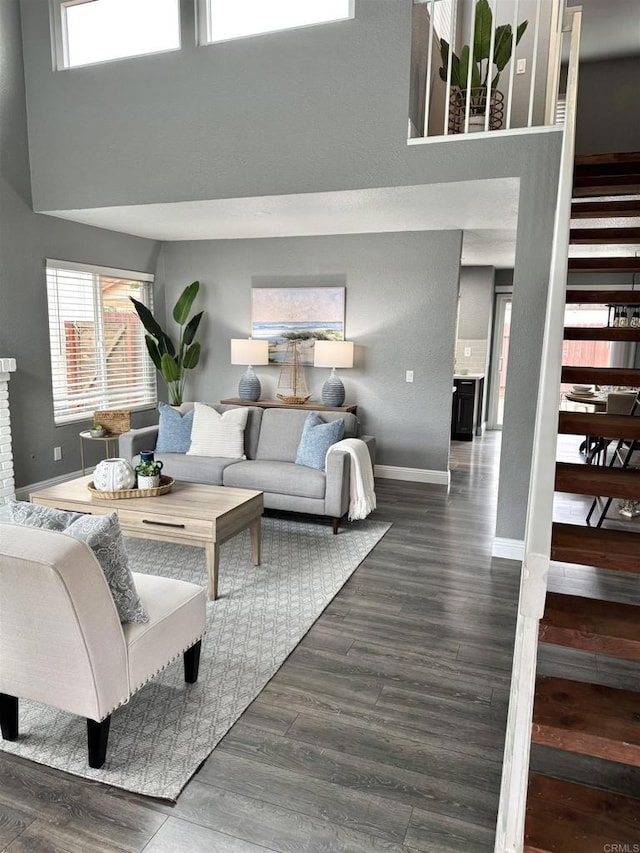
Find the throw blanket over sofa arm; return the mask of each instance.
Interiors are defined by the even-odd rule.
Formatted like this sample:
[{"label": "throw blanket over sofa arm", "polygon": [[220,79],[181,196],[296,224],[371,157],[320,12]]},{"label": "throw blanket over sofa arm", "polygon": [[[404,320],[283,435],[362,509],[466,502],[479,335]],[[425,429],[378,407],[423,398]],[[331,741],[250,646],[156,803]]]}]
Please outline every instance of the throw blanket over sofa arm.
[{"label": "throw blanket over sofa arm", "polygon": [[[328,453],[326,463],[325,513],[335,519],[341,518],[349,511],[350,495],[350,478],[351,460],[348,452],[337,449],[335,451]],[[373,469],[375,465],[376,441],[373,436],[362,435],[358,439],[365,444],[369,452]]]},{"label": "throw blanket over sofa arm", "polygon": [[119,436],[119,456],[130,461],[139,454],[141,450],[153,450],[156,445],[159,429],[158,424],[141,428],[133,429]]}]

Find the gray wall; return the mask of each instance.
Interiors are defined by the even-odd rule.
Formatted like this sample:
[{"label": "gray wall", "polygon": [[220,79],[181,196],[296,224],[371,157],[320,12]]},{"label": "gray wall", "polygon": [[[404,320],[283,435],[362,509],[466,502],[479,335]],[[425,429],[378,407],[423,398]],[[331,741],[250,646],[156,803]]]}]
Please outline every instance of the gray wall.
[{"label": "gray wall", "polygon": [[[212,403],[237,394],[238,381],[244,368],[230,365],[230,338],[250,335],[251,286],[296,286],[342,284],[346,286],[346,338],[356,342],[355,368],[339,372],[345,385],[348,403],[357,403],[364,431],[377,436],[380,464],[440,471],[448,469],[454,334],[461,241],[461,231],[330,236],[322,237],[198,242],[164,244],[164,259],[168,303],[173,300],[185,283],[199,277],[204,291],[197,304],[207,312],[202,339],[205,353],[202,365],[190,377],[186,396]],[[266,398],[274,396],[279,370],[275,365],[256,368]],[[329,370],[305,367],[306,379],[317,400]],[[415,370],[415,382],[405,383],[406,369]]]},{"label": "gray wall", "polygon": [[490,340],[493,308],[494,276],[495,271],[493,267],[465,267],[461,270],[460,281],[460,304],[458,324],[458,338]]},{"label": "gray wall", "polygon": [[[523,536],[535,401],[529,390],[537,385],[561,138],[558,129],[540,133],[406,145],[409,90],[411,0],[358,0],[353,21],[196,48],[193,44],[193,3],[182,0],[184,49],[175,53],[139,58],[57,73],[51,71],[47,3],[22,0],[34,200],[36,209],[45,210],[152,202],[437,183],[497,177],[520,177],[521,187],[514,289],[514,343],[506,400],[497,534],[517,538]],[[413,434],[388,438],[403,449],[402,458],[414,457]],[[380,382],[377,406],[384,407],[387,390]],[[454,341],[441,334],[436,345],[450,349]]]},{"label": "gray wall", "polygon": [[576,132],[576,154],[637,151],[640,146],[640,111],[638,107],[640,100],[640,56],[593,62],[580,63]]},{"label": "gray wall", "polygon": [[[79,469],[78,425],[56,428],[53,421],[45,269],[45,259],[49,257],[154,272],[158,246],[154,242],[37,215],[32,213],[18,3],[5,0],[0,4],[0,215],[0,356],[16,358],[18,368],[9,382],[16,486],[22,486]],[[53,462],[53,447],[57,445],[63,448],[63,460]]]}]

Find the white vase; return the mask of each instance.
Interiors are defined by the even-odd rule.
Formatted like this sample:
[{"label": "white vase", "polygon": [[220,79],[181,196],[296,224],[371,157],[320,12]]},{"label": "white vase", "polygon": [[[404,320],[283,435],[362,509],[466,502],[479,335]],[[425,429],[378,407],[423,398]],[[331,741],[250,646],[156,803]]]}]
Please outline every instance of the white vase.
[{"label": "white vase", "polygon": [[160,474],[150,476],[138,475],[137,480],[137,484],[139,489],[145,489],[158,488],[160,484]]},{"label": "white vase", "polygon": [[101,491],[114,491],[132,488],[135,483],[136,477],[133,467],[123,458],[110,458],[99,462],[94,471],[93,478],[94,487]]}]

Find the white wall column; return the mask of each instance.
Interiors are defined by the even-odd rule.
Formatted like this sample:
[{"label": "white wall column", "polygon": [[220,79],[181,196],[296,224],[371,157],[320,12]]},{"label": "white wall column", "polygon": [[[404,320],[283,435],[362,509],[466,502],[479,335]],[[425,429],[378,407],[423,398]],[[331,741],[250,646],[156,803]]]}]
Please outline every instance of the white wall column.
[{"label": "white wall column", "polygon": [[10,418],[9,391],[10,374],[16,370],[16,363],[14,358],[0,358],[0,505],[15,497],[15,489]]}]

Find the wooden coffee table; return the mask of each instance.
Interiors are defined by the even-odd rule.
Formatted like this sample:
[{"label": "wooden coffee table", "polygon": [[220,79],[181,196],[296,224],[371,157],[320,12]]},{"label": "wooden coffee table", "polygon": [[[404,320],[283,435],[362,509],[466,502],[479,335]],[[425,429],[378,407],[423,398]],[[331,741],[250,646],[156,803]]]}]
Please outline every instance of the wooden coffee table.
[{"label": "wooden coffee table", "polygon": [[252,561],[256,566],[260,564],[261,517],[263,512],[263,492],[234,488],[176,482],[169,493],[155,497],[115,499],[96,499],[87,488],[93,477],[85,476],[49,487],[30,494],[30,499],[33,503],[61,509],[94,514],[109,514],[116,511],[123,534],[135,537],[173,543],[196,545],[205,548],[208,577],[208,600],[216,600],[217,592],[220,545],[246,528],[250,528]]}]

